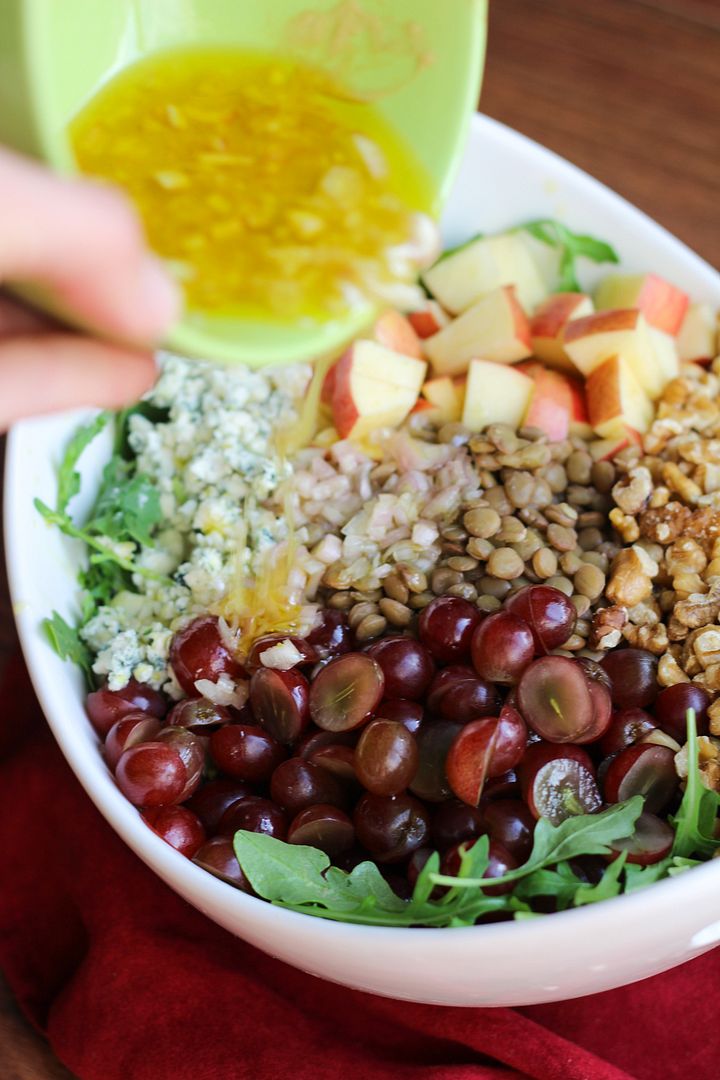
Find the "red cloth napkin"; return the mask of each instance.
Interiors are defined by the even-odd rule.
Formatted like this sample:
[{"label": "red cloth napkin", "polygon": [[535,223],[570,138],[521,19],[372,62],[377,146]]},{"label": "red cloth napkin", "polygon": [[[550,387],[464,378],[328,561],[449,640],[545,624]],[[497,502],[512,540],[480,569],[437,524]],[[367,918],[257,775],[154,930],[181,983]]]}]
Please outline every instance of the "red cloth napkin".
[{"label": "red cloth napkin", "polygon": [[0,689],[0,843],[4,870],[0,887],[0,965],[26,1014],[48,1037],[59,1058],[82,1080],[406,1080],[688,1080],[714,1080],[720,1073],[720,1028],[715,994],[720,993],[720,951],[712,952],[678,969],[630,987],[576,1001],[519,1009],[458,1009],[400,1003],[337,987],[274,961],[226,933],[181,900],[147,869],[110,829],[75,780],[45,726],[21,663],[12,664]]}]

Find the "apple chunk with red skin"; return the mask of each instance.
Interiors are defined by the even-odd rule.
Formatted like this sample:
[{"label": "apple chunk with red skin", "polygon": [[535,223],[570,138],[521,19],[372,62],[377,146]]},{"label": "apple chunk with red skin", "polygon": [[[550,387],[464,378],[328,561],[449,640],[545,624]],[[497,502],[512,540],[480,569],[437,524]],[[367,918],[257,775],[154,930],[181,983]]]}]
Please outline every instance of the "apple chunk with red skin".
[{"label": "apple chunk with red skin", "polygon": [[650,328],[641,312],[636,309],[614,309],[600,312],[568,322],[564,331],[563,342],[566,352],[581,374],[587,377],[610,357],[621,354],[640,385],[653,401],[660,396],[669,378],[658,359]]},{"label": "apple chunk with red skin", "polygon": [[568,384],[572,400],[570,426],[570,435],[579,437],[587,440],[592,438],[593,432],[589,419],[584,385],[578,380],[574,378],[568,378]]},{"label": "apple chunk with red skin", "polygon": [[566,353],[563,343],[563,336],[566,325],[573,319],[584,317],[594,312],[593,302],[587,294],[574,292],[565,292],[551,295],[537,307],[530,321],[530,330],[534,355],[549,365],[569,373],[576,373],[575,366]]},{"label": "apple chunk with red skin", "polygon": [[425,340],[425,354],[431,360],[434,375],[459,375],[465,372],[471,359],[480,358],[499,363],[513,363],[531,355],[532,349],[528,319],[516,297],[514,286],[504,286],[483,297],[440,331]]},{"label": "apple chunk with red skin", "polygon": [[406,418],[418,399],[427,368],[426,363],[416,358],[392,351],[370,340],[358,340],[348,349],[336,365],[332,400],[333,422],[341,438],[361,438],[380,428],[397,426]]},{"label": "apple chunk with red skin", "polygon": [[436,333],[449,323],[450,317],[436,300],[428,299],[422,308],[407,314],[407,318],[418,337],[424,339]]},{"label": "apple chunk with red skin", "polygon": [[594,462],[612,460],[616,454],[632,445],[642,445],[642,439],[639,433],[627,428],[624,435],[606,439],[595,439],[589,442],[588,449]]},{"label": "apple chunk with red skin", "polygon": [[418,335],[408,319],[397,311],[393,309],[388,309],[379,316],[374,325],[372,335],[375,341],[387,349],[404,355],[423,359],[422,347]]},{"label": "apple chunk with red skin", "polygon": [[532,370],[525,371],[533,379],[534,391],[527,412],[523,420],[523,425],[537,428],[543,431],[552,442],[560,442],[568,437],[573,406],[573,394],[567,378],[559,372],[545,368],[541,365],[532,365]]},{"label": "apple chunk with red skin", "polygon": [[623,308],[637,308],[642,312],[648,324],[672,336],[678,332],[688,307],[689,299],[686,293],[654,273],[634,275],[609,274],[599,285],[595,294],[595,302],[598,310]]},{"label": "apple chunk with red skin", "polygon": [[465,426],[472,431],[479,431],[493,423],[504,423],[516,428],[521,426],[531,400],[534,389],[533,379],[515,367],[483,360],[473,359],[469,366],[462,421]]},{"label": "apple chunk with red skin", "polygon": [[617,355],[610,358],[592,372],[586,383],[587,404],[590,422],[596,433],[604,439],[626,438],[628,427],[638,432],[646,432],[653,418],[653,407],[634,375],[628,363],[623,357]]}]

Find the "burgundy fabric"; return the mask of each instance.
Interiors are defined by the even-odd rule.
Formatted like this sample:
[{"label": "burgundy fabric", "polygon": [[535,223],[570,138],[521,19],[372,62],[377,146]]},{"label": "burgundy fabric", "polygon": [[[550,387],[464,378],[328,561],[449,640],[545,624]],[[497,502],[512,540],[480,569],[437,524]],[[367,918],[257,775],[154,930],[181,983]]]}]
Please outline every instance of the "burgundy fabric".
[{"label": "burgundy fabric", "polygon": [[19,661],[7,672],[1,692],[0,733],[0,965],[26,1014],[49,1038],[58,1057],[82,1080],[406,1080],[687,1080],[714,1080],[720,1072],[720,1028],[716,998],[720,990],[720,952],[715,951],[669,973],[626,988],[578,1001],[520,1009],[458,1009],[400,1003],[340,988],[292,969],[231,937],[178,898],[122,844],[79,787],[47,730]]}]

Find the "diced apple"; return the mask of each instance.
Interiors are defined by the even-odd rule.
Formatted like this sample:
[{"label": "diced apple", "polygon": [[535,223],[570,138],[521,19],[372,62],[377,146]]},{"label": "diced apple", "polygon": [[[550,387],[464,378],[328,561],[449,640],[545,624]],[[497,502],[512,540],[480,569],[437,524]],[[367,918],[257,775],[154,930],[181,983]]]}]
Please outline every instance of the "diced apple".
[{"label": "diced apple", "polygon": [[466,372],[470,359],[481,358],[500,363],[512,363],[531,355],[532,351],[528,320],[516,297],[514,286],[504,286],[485,296],[447,326],[425,341],[425,351],[432,364],[434,375],[457,375]]},{"label": "diced apple", "polygon": [[408,314],[407,318],[413,328],[420,339],[424,339],[433,335],[449,323],[450,317],[436,300],[428,299],[423,307]]},{"label": "diced apple", "polygon": [[587,440],[591,438],[593,433],[589,420],[584,386],[577,379],[569,378],[568,382],[572,399],[570,426],[570,435],[579,437]]},{"label": "diced apple", "polygon": [[423,354],[421,345],[418,335],[407,318],[394,309],[388,309],[379,316],[375,323],[373,330],[373,338],[381,345],[386,348],[405,355],[422,359]]},{"label": "diced apple", "polygon": [[534,391],[526,414],[523,420],[523,426],[535,427],[545,432],[551,441],[558,442],[568,438],[573,398],[568,378],[558,372],[544,368],[540,364],[541,371],[533,375]]},{"label": "diced apple", "polygon": [[564,332],[563,341],[566,352],[579,371],[587,377],[610,357],[621,354],[632,370],[637,381],[651,399],[659,397],[667,381],[659,365],[647,322],[638,309],[614,309],[600,312],[568,322]]},{"label": "diced apple", "polygon": [[380,428],[397,426],[405,419],[418,399],[427,368],[426,362],[395,352],[369,340],[358,340],[348,349],[337,363],[332,405],[333,421],[341,438],[360,439]]},{"label": "diced apple", "polygon": [[587,294],[567,292],[554,294],[541,303],[536,309],[530,321],[530,330],[534,355],[550,365],[566,372],[573,373],[577,370],[563,347],[563,334],[567,323],[571,320],[587,316],[594,312],[593,302]]},{"label": "diced apple", "polygon": [[647,431],[653,417],[653,407],[643,389],[636,379],[628,361],[620,355],[615,355],[604,362],[591,373],[586,382],[586,390],[589,421],[596,433],[602,438],[615,438],[625,435],[628,427],[640,432]]},{"label": "diced apple", "polygon": [[515,285],[520,302],[529,310],[548,295],[552,287],[544,276],[533,254],[526,234],[518,232],[475,239],[442,258],[423,274],[423,282],[434,297],[452,314],[463,312],[482,296],[506,285]]},{"label": "diced apple", "polygon": [[462,419],[462,423],[472,431],[479,431],[493,423],[504,423],[514,427],[520,427],[527,412],[534,389],[534,382],[530,377],[514,367],[483,360],[473,359],[470,364]]},{"label": "diced apple", "polygon": [[595,294],[595,302],[598,310],[638,307],[650,325],[673,336],[678,332],[688,307],[689,299],[686,293],[652,272],[642,275],[626,275],[610,274],[599,285]]},{"label": "diced apple", "polygon": [[320,400],[322,404],[331,407],[332,405],[338,362],[336,360],[328,369],[323,380],[320,395]]},{"label": "diced apple", "polygon": [[649,333],[653,346],[656,363],[662,375],[664,386],[679,375],[680,367],[675,337],[650,325]]},{"label": "diced apple", "polygon": [[716,313],[708,303],[696,303],[690,305],[678,332],[676,341],[679,359],[683,361],[708,360],[713,358],[719,350],[716,341]]},{"label": "diced apple", "polygon": [[617,454],[631,445],[641,443],[641,436],[631,429],[626,429],[625,433],[609,439],[596,439],[588,443],[588,450],[595,462],[607,460],[611,460]]},{"label": "diced apple", "polygon": [[442,376],[426,381],[422,389],[423,397],[438,410],[438,416],[442,418],[442,422],[452,422],[459,421],[462,413],[465,380],[461,378],[452,378],[448,376]]}]

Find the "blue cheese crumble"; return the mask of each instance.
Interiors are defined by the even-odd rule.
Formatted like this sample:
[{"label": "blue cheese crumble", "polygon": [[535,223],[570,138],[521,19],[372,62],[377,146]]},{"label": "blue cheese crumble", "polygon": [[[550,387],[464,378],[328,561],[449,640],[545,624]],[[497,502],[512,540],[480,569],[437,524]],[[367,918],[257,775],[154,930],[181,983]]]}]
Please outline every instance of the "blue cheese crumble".
[{"label": "blue cheese crumble", "polygon": [[287,538],[287,526],[280,507],[271,498],[292,471],[278,451],[273,438],[277,430],[293,423],[312,371],[305,365],[258,371],[239,366],[223,368],[163,353],[158,382],[143,400],[168,412],[167,420],[155,422],[140,414],[130,416],[128,441],[137,458],[138,472],[147,475],[159,492],[164,525],[154,538],[154,543],[128,552],[138,565],[172,580],[170,584],[136,574],[132,578],[135,592],[119,592],[108,605],[102,606],[81,631],[84,640],[96,655],[93,672],[106,678],[110,689],[121,689],[131,677],[178,696],[167,658],[174,630],[195,615],[204,613],[226,594],[232,574],[256,572],[260,554]]}]

